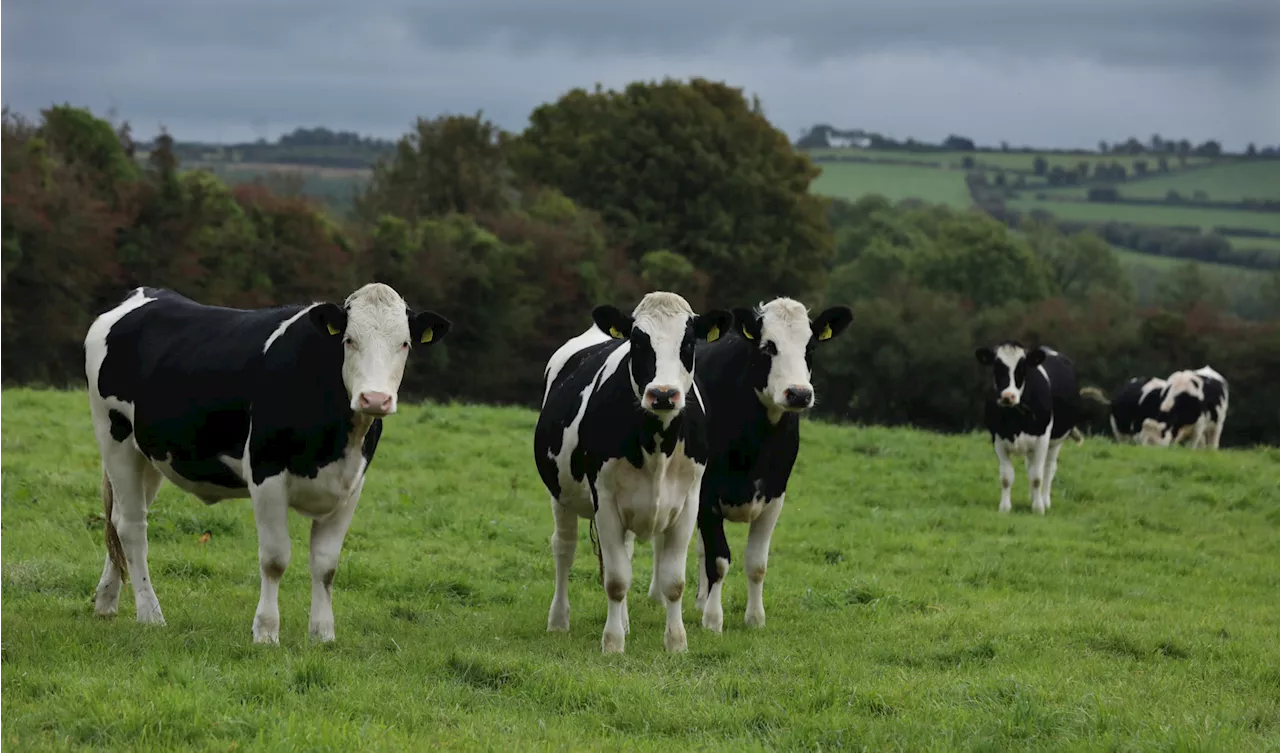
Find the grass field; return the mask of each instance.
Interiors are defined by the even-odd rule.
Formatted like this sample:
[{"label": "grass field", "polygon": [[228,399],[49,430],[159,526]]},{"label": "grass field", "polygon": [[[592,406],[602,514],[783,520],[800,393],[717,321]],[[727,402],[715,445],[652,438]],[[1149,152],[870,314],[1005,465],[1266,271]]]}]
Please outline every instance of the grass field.
[{"label": "grass field", "polygon": [[962,171],[899,165],[889,165],[866,163],[819,163],[822,173],[810,187],[814,193],[853,200],[870,193],[881,194],[892,200],[911,198],[963,208],[972,204]]},{"label": "grass field", "polygon": [[[1036,157],[1044,157],[1049,169],[1055,166],[1073,168],[1083,161],[1089,162],[1091,167],[1100,161],[1115,162],[1131,170],[1134,161],[1145,160],[1154,169],[1156,159],[1148,156],[1083,154],[1077,155],[1045,153],[941,151],[937,152],[915,152],[851,148],[847,149],[819,149],[807,150],[813,157],[837,157],[844,156],[935,163],[959,167],[965,157],[973,157],[976,165],[991,168],[1033,170]],[[1187,166],[1202,164],[1208,159],[1200,157],[1188,157]],[[1171,170],[1177,171],[1180,167],[1176,158],[1170,158],[1169,163]]]},{"label": "grass field", "polygon": [[[1205,190],[1209,199],[1216,201],[1239,201],[1246,198],[1280,200],[1280,160],[1261,160],[1216,165],[1194,170],[1123,182],[1117,185],[1121,195],[1130,198],[1164,199],[1170,190],[1176,191],[1187,199],[1191,199],[1196,190]],[[1083,187],[1045,189],[1056,195],[1069,195],[1086,196],[1088,188]]]},{"label": "grass field", "polygon": [[626,655],[599,653],[605,602],[584,528],[571,584],[574,627],[568,636],[544,632],[552,585],[550,510],[529,456],[534,413],[517,409],[405,405],[388,423],[334,582],[337,643],[318,647],[306,639],[309,586],[304,521],[293,519],[293,562],[281,586],[281,646],[254,646],[249,633],[258,593],[255,528],[247,501],[205,506],[165,485],[150,516],[151,566],[167,627],[135,625],[129,589],[114,622],[94,618],[89,601],[103,562],[98,463],[83,393],[3,392],[3,744],[9,749],[386,750],[445,748],[520,749],[1221,750],[1280,748],[1280,547],[1280,449],[1212,453],[1118,447],[1102,438],[1064,449],[1049,516],[1030,515],[1020,469],[1012,516],[999,516],[996,461],[985,438],[805,424],[802,451],[774,544],[766,595],[768,625],[760,632],[742,627],[745,593],[740,561],[746,526],[729,530],[736,557],[726,590],[726,631],[718,637],[701,630],[688,597],[689,653],[669,656],[662,649],[662,611],[645,599],[650,547],[639,544]]},{"label": "grass field", "polygon": [[[1062,219],[1101,222],[1111,221],[1153,225],[1198,225],[1206,230],[1217,225],[1256,228],[1280,233],[1280,213],[1270,213],[1184,207],[1132,205],[1098,202],[1076,202],[1042,201],[1030,198],[1024,193],[1024,198],[1007,202],[1010,207],[1021,211],[1044,210]],[[1240,240],[1242,248],[1246,239],[1232,239],[1233,244]]]}]

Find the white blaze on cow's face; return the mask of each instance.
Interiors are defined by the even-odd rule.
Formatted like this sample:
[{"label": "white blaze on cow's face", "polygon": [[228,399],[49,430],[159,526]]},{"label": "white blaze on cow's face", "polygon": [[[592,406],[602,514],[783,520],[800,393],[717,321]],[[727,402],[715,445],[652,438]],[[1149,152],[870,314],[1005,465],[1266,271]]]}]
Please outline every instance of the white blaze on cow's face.
[{"label": "white blaze on cow's face", "polygon": [[700,339],[714,341],[732,326],[732,315],[725,311],[715,310],[700,316],[695,314],[686,300],[677,294],[658,291],[646,294],[629,317],[613,306],[599,306],[593,312],[593,320],[602,331],[614,338],[629,340],[630,356],[629,376],[633,391],[644,410],[666,419],[673,417],[684,409],[688,393],[693,386],[695,342]]},{"label": "white blaze on cow's face", "polygon": [[975,351],[975,355],[980,364],[992,367],[992,376],[997,402],[1003,407],[1011,407],[1019,404],[1026,386],[1028,369],[1039,367],[1044,361],[1046,353],[1038,348],[1028,353],[1020,343],[1010,341],[999,345],[994,350],[984,347]]},{"label": "white blaze on cow's face", "polygon": [[748,378],[761,402],[771,414],[778,416],[787,411],[796,412],[808,409],[815,403],[816,397],[811,381],[811,356],[815,347],[836,337],[852,322],[853,314],[849,308],[841,306],[829,308],[811,322],[804,304],[782,296],[754,309],[738,309],[734,311],[735,325],[742,336],[755,347],[748,369]]},{"label": "white blaze on cow's face", "polygon": [[432,312],[413,313],[396,291],[385,284],[371,283],[352,293],[340,309],[333,303],[317,304],[310,312],[312,322],[326,335],[341,339],[343,351],[342,377],[353,411],[372,416],[387,416],[396,412],[398,392],[409,352],[413,347],[432,344],[442,339],[449,330],[450,322]]}]

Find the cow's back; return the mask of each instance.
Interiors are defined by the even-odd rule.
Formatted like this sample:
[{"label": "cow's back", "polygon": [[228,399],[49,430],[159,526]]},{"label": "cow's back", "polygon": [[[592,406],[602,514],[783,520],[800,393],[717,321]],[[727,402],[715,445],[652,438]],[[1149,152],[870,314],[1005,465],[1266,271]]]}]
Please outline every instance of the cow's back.
[{"label": "cow's back", "polygon": [[148,288],[139,289],[148,301],[139,306],[133,295],[120,306],[134,308],[116,318],[116,308],[99,318],[99,323],[113,320],[105,331],[97,322],[86,339],[87,374],[97,378],[90,395],[113,411],[112,422],[135,433],[138,446],[152,460],[168,459],[175,471],[185,478],[227,486],[239,486],[242,482],[219,457],[242,457],[249,428],[251,402],[259,374],[264,346],[281,325],[305,308],[300,306],[250,311],[202,305],[171,291]]}]

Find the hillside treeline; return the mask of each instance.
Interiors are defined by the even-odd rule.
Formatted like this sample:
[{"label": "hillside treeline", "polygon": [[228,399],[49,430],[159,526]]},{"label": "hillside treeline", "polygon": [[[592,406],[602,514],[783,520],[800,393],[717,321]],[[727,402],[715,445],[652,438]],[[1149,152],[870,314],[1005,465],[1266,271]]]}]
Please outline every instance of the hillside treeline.
[{"label": "hillside treeline", "polygon": [[[73,107],[52,108],[33,123],[7,115],[3,130],[3,379],[6,384],[83,385],[82,338],[92,318],[139,284],[171,287],[202,302],[236,307],[338,299],[370,279],[392,284],[413,305],[433,308],[456,322],[448,341],[416,357],[402,387],[407,397],[537,405],[544,361],[563,340],[588,326],[591,306],[608,300],[629,307],[648,289],[677,290],[696,307],[748,305],[778,295],[794,295],[814,307],[840,302],[854,306],[857,317],[851,331],[815,356],[820,415],[845,420],[965,431],[979,424],[983,377],[972,348],[1008,337],[1052,345],[1076,359],[1084,382],[1112,387],[1131,374],[1166,374],[1176,368],[1211,363],[1231,379],[1234,412],[1227,422],[1226,443],[1280,442],[1280,322],[1246,323],[1216,310],[1211,289],[1191,264],[1169,277],[1159,309],[1136,310],[1127,277],[1107,244],[1092,234],[1065,235],[1051,225],[1028,223],[1015,232],[983,214],[871,197],[854,203],[821,199],[807,190],[817,171],[738,89],[696,79],[635,84],[621,91],[576,90],[535,110],[524,133],[505,133],[478,115],[423,119],[376,168],[350,222],[339,223],[302,197],[276,194],[264,184],[229,187],[204,171],[181,171],[169,137],[159,136],[144,162],[134,157],[127,131]],[[1279,283],[1270,298],[1280,315]]]}]

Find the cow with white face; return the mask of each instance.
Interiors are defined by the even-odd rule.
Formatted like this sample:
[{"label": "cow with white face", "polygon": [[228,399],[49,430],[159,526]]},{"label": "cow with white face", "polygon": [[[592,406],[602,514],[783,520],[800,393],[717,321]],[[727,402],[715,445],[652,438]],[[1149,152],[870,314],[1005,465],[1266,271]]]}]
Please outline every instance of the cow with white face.
[{"label": "cow with white face", "polygon": [[101,616],[115,615],[124,575],[132,579],[138,622],[165,623],[148,571],[147,512],[164,478],[208,504],[235,498],[251,498],[258,532],[261,591],[252,631],[256,643],[279,643],[278,586],[291,558],[287,514],[290,509],[312,519],[310,553],[312,592],[310,635],[321,642],[335,639],[331,591],[342,545],[382,430],[382,419],[396,413],[398,392],[409,351],[439,342],[450,330],[450,322],[431,311],[413,312],[392,288],[376,282],[354,291],[342,305],[323,303],[251,310],[204,306],[169,290],[145,287],[134,290],[123,302],[98,317],[88,330],[85,345],[91,416],[102,459],[107,556],[95,597],[95,611]]},{"label": "cow with white face", "polygon": [[986,402],[985,419],[999,463],[1001,483],[1000,513],[1011,511],[1011,489],[1014,479],[1014,469],[1010,455],[1024,455],[1030,484],[1032,511],[1043,515],[1051,506],[1051,489],[1062,445],[1069,436],[1079,443],[1083,439],[1075,425],[1080,417],[1079,392],[1074,365],[1068,358],[1046,347],[1028,351],[1017,341],[1006,341],[995,348],[983,347],[975,351],[977,362],[991,369],[993,394]]},{"label": "cow with white face", "polygon": [[725,310],[696,315],[685,299],[672,293],[651,292],[627,315],[612,306],[598,306],[592,313],[595,326],[570,340],[553,355],[546,366],[544,400],[534,436],[535,464],[550,494],[555,527],[551,545],[556,569],[555,591],[548,615],[548,631],[569,630],[568,576],[575,557],[579,517],[591,520],[598,531],[602,573],[609,606],[601,644],[604,653],[623,652],[629,623],[626,601],[632,578],[631,560],[635,538],[654,543],[654,570],[650,592],[666,604],[665,648],[672,652],[688,648],[681,613],[688,545],[696,522],[698,496],[707,458],[705,395],[695,374],[695,342],[716,339],[732,326],[732,315]]},{"label": "cow with white face", "polygon": [[804,304],[789,298],[778,298],[754,309],[734,309],[734,334],[698,347],[700,385],[705,386],[705,403],[709,419],[710,459],[702,485],[698,517],[698,602],[704,627],[719,633],[723,627],[722,586],[732,558],[723,527],[726,520],[750,525],[745,555],[747,582],[746,624],[754,628],[765,625],[763,589],[772,536],[786,496],[786,489],[799,447],[800,415],[814,405],[815,393],[811,378],[811,360],[814,352],[844,331],[853,320],[852,310],[843,306],[830,307],[811,320]]}]

